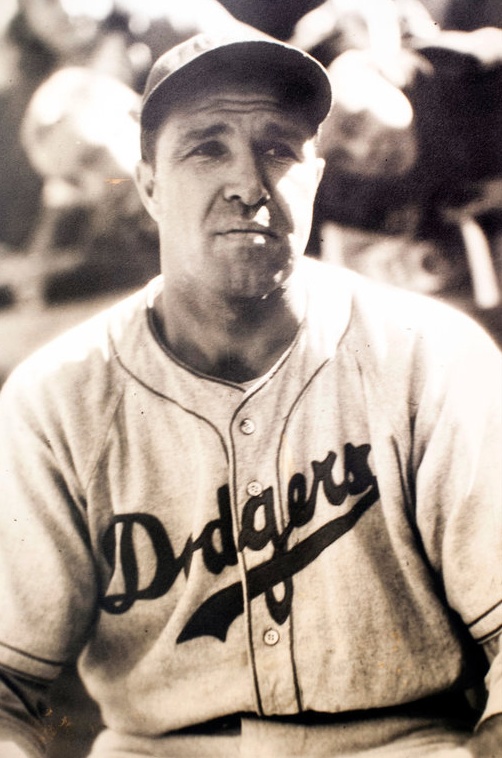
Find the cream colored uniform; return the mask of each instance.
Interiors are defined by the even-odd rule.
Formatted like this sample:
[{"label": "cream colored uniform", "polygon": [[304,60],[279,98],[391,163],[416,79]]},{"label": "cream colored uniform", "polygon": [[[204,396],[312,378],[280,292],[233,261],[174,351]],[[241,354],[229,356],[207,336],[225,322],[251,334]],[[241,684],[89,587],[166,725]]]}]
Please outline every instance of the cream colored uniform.
[{"label": "cream colored uniform", "polygon": [[[478,644],[497,638],[502,626],[502,515],[500,485],[500,355],[486,335],[465,316],[424,298],[375,285],[345,271],[305,260],[302,270],[308,284],[308,311],[292,346],[266,375],[244,387],[198,374],[167,353],[156,336],[151,306],[162,282],[157,278],[143,291],[52,343],[19,367],[3,389],[1,404],[0,474],[2,478],[0,581],[0,667],[40,680],[52,680],[65,662],[78,658],[82,680],[101,708],[106,726],[121,739],[143,740],[233,713],[288,716],[311,711],[333,713],[391,707],[462,689],[481,679]],[[502,677],[493,675],[485,717],[502,710]]]}]

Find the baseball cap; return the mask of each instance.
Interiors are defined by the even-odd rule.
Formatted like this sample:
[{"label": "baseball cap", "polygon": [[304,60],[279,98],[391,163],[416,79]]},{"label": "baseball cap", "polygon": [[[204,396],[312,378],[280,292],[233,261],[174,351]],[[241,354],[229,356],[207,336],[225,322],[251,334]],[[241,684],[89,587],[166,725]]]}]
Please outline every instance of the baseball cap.
[{"label": "baseball cap", "polygon": [[327,72],[321,64],[305,52],[246,26],[244,31],[219,34],[199,34],[165,52],[154,64],[146,80],[141,109],[141,125],[143,129],[154,129],[169,110],[170,104],[174,104],[204,84],[212,81],[266,83],[272,86],[286,106],[290,105],[305,116],[315,130],[328,114],[331,104],[331,87]]}]

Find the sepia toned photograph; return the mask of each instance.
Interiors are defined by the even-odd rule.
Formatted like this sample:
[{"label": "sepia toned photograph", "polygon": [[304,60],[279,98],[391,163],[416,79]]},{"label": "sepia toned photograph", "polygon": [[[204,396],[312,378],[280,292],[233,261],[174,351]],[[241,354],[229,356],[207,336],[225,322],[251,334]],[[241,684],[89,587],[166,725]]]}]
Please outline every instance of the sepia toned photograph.
[{"label": "sepia toned photograph", "polygon": [[0,758],[502,758],[502,2],[494,0],[2,0],[0,22]]}]

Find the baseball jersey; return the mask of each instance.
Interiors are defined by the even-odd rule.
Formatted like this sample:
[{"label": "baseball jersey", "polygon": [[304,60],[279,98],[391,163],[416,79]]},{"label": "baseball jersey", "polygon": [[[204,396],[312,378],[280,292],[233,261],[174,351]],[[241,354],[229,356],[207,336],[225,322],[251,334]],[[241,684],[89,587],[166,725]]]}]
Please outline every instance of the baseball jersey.
[{"label": "baseball jersey", "polygon": [[[500,355],[487,335],[466,317],[430,299],[373,284],[347,271],[305,259],[299,272],[309,292],[306,315],[291,346],[266,374],[245,386],[203,375],[170,354],[157,334],[152,304],[163,284],[160,276],[136,294],[42,349],[14,371],[2,391],[0,454],[2,484],[0,576],[0,665],[42,682],[54,678],[66,662],[77,659],[81,676],[110,730],[139,737],[157,735],[237,712],[287,716],[309,711],[334,713],[388,707],[469,686],[485,673],[479,666],[479,645],[498,636],[502,627],[502,517],[500,485]],[[502,710],[501,677],[493,674],[485,717]]]}]

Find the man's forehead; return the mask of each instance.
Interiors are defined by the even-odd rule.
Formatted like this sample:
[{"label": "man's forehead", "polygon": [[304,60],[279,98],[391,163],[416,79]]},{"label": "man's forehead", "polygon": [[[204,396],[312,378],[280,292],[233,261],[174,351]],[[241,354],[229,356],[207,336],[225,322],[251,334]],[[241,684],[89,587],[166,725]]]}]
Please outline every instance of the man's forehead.
[{"label": "man's forehead", "polygon": [[282,128],[294,135],[308,137],[308,126],[295,110],[288,106],[269,86],[234,85],[211,87],[202,92],[194,93],[193,97],[187,98],[167,116],[167,121],[175,120],[180,130],[188,134],[200,125],[215,123],[217,121],[222,125],[233,120],[241,118],[256,126],[274,130],[274,123],[278,129]]},{"label": "man's forehead", "polygon": [[186,92],[178,104],[173,110],[193,114],[207,111],[216,108],[223,102],[227,108],[236,109],[272,108],[278,111],[286,110],[279,97],[274,91],[272,87],[265,84],[251,84],[234,82],[224,83],[220,82],[207,84],[190,92]]}]

